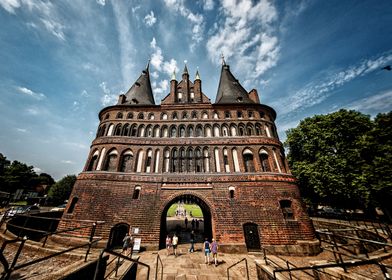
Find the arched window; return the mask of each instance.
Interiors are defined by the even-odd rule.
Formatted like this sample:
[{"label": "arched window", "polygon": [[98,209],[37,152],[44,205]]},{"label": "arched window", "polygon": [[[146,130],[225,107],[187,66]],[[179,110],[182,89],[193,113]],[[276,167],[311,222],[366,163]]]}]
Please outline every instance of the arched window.
[{"label": "arched window", "polygon": [[208,125],[206,126],[205,127],[205,135],[204,133],[205,137],[211,137],[212,135],[211,131],[211,127]]},{"label": "arched window", "polygon": [[140,198],[140,194],[141,188],[140,186],[136,186],[133,193],[132,199],[138,199]]},{"label": "arched window", "polygon": [[161,120],[167,120],[168,117],[166,113],[162,113],[161,116]]},{"label": "arched window", "polygon": [[203,112],[202,115],[203,120],[204,119],[208,119],[208,113],[207,112]]},{"label": "arched window", "polygon": [[244,136],[245,134],[245,126],[243,124],[239,124],[238,129],[238,135],[240,136]]},{"label": "arched window", "polygon": [[255,125],[256,135],[262,135],[262,129],[260,124],[258,123]]},{"label": "arched window", "polygon": [[209,152],[208,148],[204,148],[203,153],[203,170],[204,172],[208,172],[210,171],[209,160],[210,159]]},{"label": "arched window", "polygon": [[200,125],[199,124],[196,128],[196,135],[194,136],[199,137],[203,136],[202,130],[202,126]]},{"label": "arched window", "polygon": [[116,136],[120,136],[121,135],[121,131],[122,125],[121,124],[117,124],[116,126],[114,135]]},{"label": "arched window", "polygon": [[267,151],[263,149],[262,148],[259,152],[259,156],[260,162],[262,169],[262,171],[266,172],[270,172],[271,170],[271,168],[269,162],[269,156]]},{"label": "arched window", "polygon": [[138,128],[138,137],[144,137],[144,133],[145,129],[144,125],[140,125]]},{"label": "arched window", "polygon": [[106,171],[110,171],[112,172],[117,170],[116,162],[117,160],[117,156],[118,154],[116,150],[114,149],[110,151],[109,151],[106,157],[106,158],[103,170]]},{"label": "arched window", "polygon": [[133,113],[131,112],[130,111],[127,115],[128,120],[129,119],[132,119],[133,117]]},{"label": "arched window", "polygon": [[178,162],[178,154],[177,149],[174,148],[172,151],[171,168],[171,172],[177,172]]},{"label": "arched window", "polygon": [[151,125],[148,125],[146,129],[146,131],[145,136],[148,137],[152,137],[153,135],[153,130]]},{"label": "arched window", "polygon": [[135,171],[137,172],[141,172],[142,170],[143,159],[144,155],[144,151],[142,150],[140,150],[137,155],[136,161],[135,164]]},{"label": "arched window", "polygon": [[195,151],[195,172],[202,172],[202,156],[200,148],[197,148]]},{"label": "arched window", "polygon": [[129,132],[129,124],[127,123],[123,126],[121,134],[123,136],[128,136]]},{"label": "arched window", "polygon": [[113,134],[114,129],[114,125],[112,124],[110,124],[108,129],[107,136],[112,136]]},{"label": "arched window", "polygon": [[243,118],[243,114],[242,111],[237,111],[237,118]]},{"label": "arched window", "polygon": [[130,136],[134,136],[133,137],[137,136],[137,125],[135,124],[133,124],[130,130]]},{"label": "arched window", "polygon": [[107,118],[108,120],[110,116],[108,112],[105,116],[105,121]]},{"label": "arched window", "polygon": [[237,128],[235,124],[231,124],[230,128],[231,136],[236,136],[237,134]]},{"label": "arched window", "polygon": [[172,137],[172,138],[177,136],[177,130],[176,126],[172,126],[170,130],[170,137]]},{"label": "arched window", "polygon": [[131,166],[133,157],[133,154],[131,150],[127,150],[125,151],[124,151],[120,159],[119,170],[121,172],[131,172],[132,168]]},{"label": "arched window", "polygon": [[67,215],[68,214],[74,213],[73,212],[78,201],[78,197],[73,197],[71,201],[71,203],[67,211]]},{"label": "arched window", "polygon": [[168,137],[168,127],[167,126],[163,126],[162,128],[161,137],[165,137],[164,138]]},{"label": "arched window", "polygon": [[152,151],[150,148],[147,152],[147,155],[145,165],[145,172],[147,173],[151,172],[152,156]]},{"label": "arched window", "polygon": [[192,125],[188,126],[188,137],[194,137],[194,130]]},{"label": "arched window", "polygon": [[225,111],[224,114],[225,114],[225,118],[231,118],[231,116],[230,111]]},{"label": "arched window", "polygon": [[229,195],[230,199],[234,199],[235,189],[235,187],[231,186],[229,188]]},{"label": "arched window", "polygon": [[165,149],[164,156],[163,171],[164,172],[169,172],[170,160],[170,151],[167,149],[166,151]]},{"label": "arched window", "polygon": [[217,112],[215,111],[214,110],[213,117],[215,119],[219,119],[219,116]]},{"label": "arched window", "polygon": [[245,172],[254,172],[255,170],[254,163],[253,154],[249,149],[245,149],[243,152],[243,159],[245,168]]},{"label": "arched window", "polygon": [[286,173],[286,164],[285,155],[283,150],[281,150],[280,153],[280,158],[282,165],[282,171]]},{"label": "arched window", "polygon": [[292,202],[289,200],[279,200],[280,208],[282,212],[284,219],[291,220],[292,220],[294,219],[294,215],[292,207]]},{"label": "arched window", "polygon": [[118,119],[122,119],[123,117],[123,113],[119,112],[118,111],[116,118]]},{"label": "arched window", "polygon": [[173,120],[177,120],[178,118],[177,112],[173,112],[172,117]]},{"label": "arched window", "polygon": [[88,166],[87,171],[92,171],[96,169],[96,165],[98,161],[99,153],[99,152],[100,151],[96,150],[93,155]]},{"label": "arched window", "polygon": [[155,118],[154,114],[152,113],[151,112],[148,116],[149,121],[150,120],[154,120]]},{"label": "arched window", "polygon": [[192,149],[188,149],[188,153],[187,151],[188,156],[187,161],[188,165],[187,168],[188,172],[194,172],[194,153]]},{"label": "arched window", "polygon": [[247,129],[246,127],[247,131],[247,135],[250,136],[254,135],[254,131],[253,126],[252,124],[247,124]]},{"label": "arched window", "polygon": [[160,128],[157,124],[154,128],[154,137],[159,138],[160,136]]},{"label": "arched window", "polygon": [[181,148],[180,151],[179,168],[179,172],[185,172],[186,170],[186,153],[184,148]]},{"label": "arched window", "polygon": [[214,137],[219,137],[220,135],[220,130],[218,125],[214,125],[213,129],[214,133]]},{"label": "arched window", "polygon": [[252,111],[248,111],[248,118],[253,118],[254,116],[254,112]]},{"label": "arched window", "polygon": [[232,151],[233,159],[234,167],[234,171],[236,172],[240,172],[240,168],[238,154],[236,148],[233,148]]},{"label": "arched window", "polygon": [[144,114],[143,113],[139,113],[138,115],[138,119],[144,119]]},{"label": "arched window", "polygon": [[158,173],[159,171],[160,154],[160,150],[157,149],[155,153],[155,157],[154,161],[155,159],[154,169],[154,173]]},{"label": "arched window", "polygon": [[223,157],[225,172],[230,172],[230,170],[228,158],[228,153],[226,148],[224,148],[223,151]]},{"label": "arched window", "polygon": [[197,114],[194,110],[192,113],[192,119],[197,119]]},{"label": "arched window", "polygon": [[265,129],[267,137],[271,137],[270,129],[269,129],[268,125],[265,125]]},{"label": "arched window", "polygon": [[104,136],[105,131],[106,127],[106,125],[101,125],[103,126],[100,126],[97,132],[97,135],[95,136],[99,137]]},{"label": "arched window", "polygon": [[188,114],[185,110],[182,114],[182,119],[188,119]]},{"label": "arched window", "polygon": [[218,148],[216,148],[214,149],[215,163],[215,167],[217,172],[221,172],[220,165],[219,151]]},{"label": "arched window", "polygon": [[179,136],[181,137],[185,137],[185,128],[182,124],[182,126],[180,126],[179,131]]},{"label": "arched window", "polygon": [[225,123],[222,127],[222,136],[225,137],[229,136],[229,130],[226,124]]}]

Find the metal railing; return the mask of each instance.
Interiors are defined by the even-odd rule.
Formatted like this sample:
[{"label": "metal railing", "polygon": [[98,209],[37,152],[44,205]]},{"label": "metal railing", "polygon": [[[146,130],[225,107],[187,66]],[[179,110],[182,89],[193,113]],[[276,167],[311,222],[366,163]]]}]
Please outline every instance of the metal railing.
[{"label": "metal railing", "polygon": [[245,262],[246,272],[246,276],[248,280],[249,280],[249,272],[247,260],[248,259],[244,258],[242,259],[228,267],[227,270],[227,279],[229,280],[230,278],[230,269],[231,269],[239,264],[244,261]]},{"label": "metal railing", "polygon": [[[95,232],[97,225],[104,222],[93,222],[92,225],[85,226],[81,227],[76,227],[68,229],[64,229],[59,231],[49,232],[44,231],[30,228],[25,228],[15,225],[11,225],[22,230],[20,231],[27,230],[42,233],[45,238],[42,246],[44,247],[46,243],[48,237],[56,234],[74,231],[82,228],[86,228],[91,227],[89,241],[76,246],[71,247],[43,257],[17,265],[17,262],[26,242],[29,239],[26,237],[21,238],[19,235],[16,239],[10,240],[5,240],[2,245],[0,249],[0,261],[3,266],[4,270],[1,276],[0,280],[8,280],[13,272],[18,270],[35,264],[61,255],[87,246],[87,248],[84,260],[86,262],[92,246],[93,245],[103,239],[101,238],[94,238]],[[10,266],[9,263],[4,256],[3,252],[9,244],[18,243],[16,242],[20,242],[18,249]],[[32,217],[37,218],[36,216],[25,215],[27,219]],[[40,217],[43,218],[48,218],[44,217]]]},{"label": "metal railing", "polygon": [[[161,265],[162,270],[161,271],[161,280],[163,280],[163,263],[159,255],[160,254],[157,254],[156,265],[155,280],[159,279],[158,278],[158,264],[160,263]],[[158,262],[159,260],[159,263]]]}]

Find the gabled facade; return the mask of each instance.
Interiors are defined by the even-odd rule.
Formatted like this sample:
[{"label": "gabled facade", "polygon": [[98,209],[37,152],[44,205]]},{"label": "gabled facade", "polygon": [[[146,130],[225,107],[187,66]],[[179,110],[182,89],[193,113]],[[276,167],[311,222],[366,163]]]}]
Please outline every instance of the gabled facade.
[{"label": "gabled facade", "polygon": [[190,80],[186,65],[179,82],[173,75],[170,85],[170,93],[162,100],[160,105],[155,104],[150,83],[148,66],[127,93],[119,96],[118,104],[102,109],[99,115],[100,122],[96,137],[93,141],[86,164],[75,185],[61,224],[64,228],[70,220],[75,224],[79,220],[95,220],[106,222],[97,229],[97,234],[108,240],[108,245],[115,243],[114,237],[118,228],[129,226],[139,228],[143,246],[154,249],[163,248],[166,235],[166,214],[169,207],[178,201],[188,201],[200,205],[204,216],[204,236],[217,238],[223,250],[228,252],[254,250],[259,250],[264,246],[281,253],[313,254],[319,249],[311,222],[303,206],[295,179],[291,174],[286,162],[282,144],[279,140],[275,125],[276,112],[270,107],[261,103],[256,90],[246,91],[231,72],[229,66],[223,63],[215,104],[202,92],[202,83],[198,70],[194,81]]}]

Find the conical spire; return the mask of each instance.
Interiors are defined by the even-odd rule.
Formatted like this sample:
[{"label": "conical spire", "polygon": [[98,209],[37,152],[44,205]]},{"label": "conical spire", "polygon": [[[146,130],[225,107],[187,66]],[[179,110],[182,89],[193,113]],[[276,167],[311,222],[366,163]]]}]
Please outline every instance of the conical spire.
[{"label": "conical spire", "polygon": [[198,69],[197,69],[196,73],[195,80],[200,80],[200,77]]},{"label": "conical spire", "polygon": [[184,71],[183,69],[183,74],[188,74],[188,71],[186,63],[185,62]]},{"label": "conical spire", "polygon": [[125,95],[126,97],[126,102],[124,102],[128,104],[151,105],[155,105],[155,103],[152,91],[149,74],[149,65],[150,61],[149,61],[145,69],[137,80],[127,92]]},{"label": "conical spire", "polygon": [[216,98],[215,103],[254,103],[249,97],[247,92],[233,75],[230,71],[229,65],[226,64],[222,56],[222,67],[220,80]]},{"label": "conical spire", "polygon": [[171,77],[171,80],[176,80],[176,74],[174,69]]}]

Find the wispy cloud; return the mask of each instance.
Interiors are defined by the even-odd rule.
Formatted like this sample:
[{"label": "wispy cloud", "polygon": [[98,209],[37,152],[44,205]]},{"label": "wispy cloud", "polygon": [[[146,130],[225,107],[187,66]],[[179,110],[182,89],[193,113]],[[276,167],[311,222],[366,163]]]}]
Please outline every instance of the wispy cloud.
[{"label": "wispy cloud", "polygon": [[38,100],[42,100],[42,99],[46,98],[45,94],[37,92],[35,92],[29,89],[24,87],[19,87],[19,86],[15,88],[17,89],[19,93],[26,95],[27,95],[34,98]]},{"label": "wispy cloud", "polygon": [[286,114],[294,111],[306,109],[322,102],[332,95],[335,90],[357,78],[364,76],[374,71],[379,69],[384,65],[392,60],[392,53],[386,53],[375,58],[365,59],[355,65],[350,66],[343,70],[323,75],[325,78],[321,80],[311,82],[301,89],[297,91],[284,100],[279,100],[275,105],[279,110],[281,114]]},{"label": "wispy cloud", "polygon": [[100,6],[105,6],[106,2],[106,0],[96,0],[97,4],[102,5]]},{"label": "wispy cloud", "polygon": [[379,113],[380,112],[388,112],[392,110],[392,90],[382,92],[356,101],[351,103],[346,106],[347,108],[371,114],[375,112]]},{"label": "wispy cloud", "polygon": [[116,103],[118,96],[114,94],[112,94],[110,90],[107,86],[106,82],[102,82],[99,86],[102,90],[104,94],[101,98],[101,104],[104,106],[112,105]]},{"label": "wispy cloud", "polygon": [[214,1],[212,0],[203,0],[203,9],[209,11],[214,9]]},{"label": "wispy cloud", "polygon": [[165,4],[171,11],[176,12],[188,20],[189,24],[192,26],[191,30],[191,34],[192,42],[190,45],[190,50],[193,51],[196,45],[203,40],[203,35],[205,27],[204,16],[198,13],[194,13],[189,9],[185,5],[185,1],[181,0],[164,0]]},{"label": "wispy cloud", "polygon": [[137,48],[134,47],[132,43],[132,34],[130,29],[129,16],[127,12],[127,8],[123,2],[117,1],[111,2],[116,22],[116,25],[119,36],[119,40],[121,63],[121,68],[123,84],[123,87],[126,88],[132,83],[131,78],[135,70],[135,66],[130,58],[137,56],[136,52]]},{"label": "wispy cloud", "polygon": [[61,160],[61,163],[70,164],[75,164],[75,162],[70,160]]},{"label": "wispy cloud", "polygon": [[235,64],[237,72],[251,79],[257,78],[275,65],[278,61],[280,48],[278,39],[275,34],[277,31],[274,24],[278,17],[276,9],[269,1],[263,0],[255,4],[250,0],[231,1],[227,0],[222,2],[221,12],[225,16],[221,23],[214,26],[214,32],[210,32],[211,36],[208,39],[206,46],[210,60],[215,63],[219,63],[220,54],[223,54],[230,64]]},{"label": "wispy cloud", "polygon": [[16,128],[17,131],[22,133],[26,133],[27,131],[27,129],[21,128]]},{"label": "wispy cloud", "polygon": [[147,26],[151,27],[152,26],[156,23],[157,19],[154,15],[154,12],[153,11],[149,11],[151,12],[144,17],[144,22],[145,22]]},{"label": "wispy cloud", "polygon": [[61,21],[56,6],[52,2],[46,1],[19,0],[0,0],[0,4],[8,13],[16,14],[16,10],[20,8],[31,14],[33,22],[27,22],[26,24],[30,27],[38,29],[46,29],[50,33],[59,39],[65,42],[65,35],[64,31],[66,27]]}]

